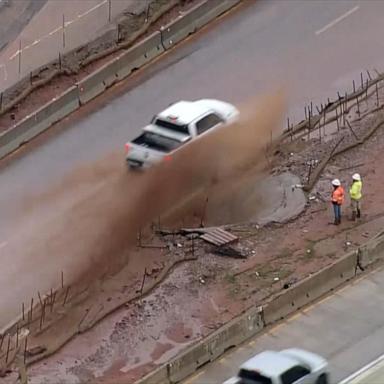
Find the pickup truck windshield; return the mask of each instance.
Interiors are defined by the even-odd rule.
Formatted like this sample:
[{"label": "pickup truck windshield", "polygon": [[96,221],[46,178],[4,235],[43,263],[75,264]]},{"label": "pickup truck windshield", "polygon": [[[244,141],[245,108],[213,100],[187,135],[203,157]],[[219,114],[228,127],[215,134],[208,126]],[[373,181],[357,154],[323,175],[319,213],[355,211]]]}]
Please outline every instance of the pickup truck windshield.
[{"label": "pickup truck windshield", "polygon": [[262,375],[258,372],[244,369],[241,369],[238,374],[238,375],[241,379],[241,384],[272,384],[272,382],[270,378]]},{"label": "pickup truck windshield", "polygon": [[188,125],[183,125],[175,124],[175,123],[160,119],[156,118],[153,124],[170,130],[180,133],[189,135],[189,132]]},{"label": "pickup truck windshield", "polygon": [[164,152],[169,152],[177,148],[182,144],[180,141],[153,133],[149,132],[145,132],[134,140],[132,143],[159,151]]}]

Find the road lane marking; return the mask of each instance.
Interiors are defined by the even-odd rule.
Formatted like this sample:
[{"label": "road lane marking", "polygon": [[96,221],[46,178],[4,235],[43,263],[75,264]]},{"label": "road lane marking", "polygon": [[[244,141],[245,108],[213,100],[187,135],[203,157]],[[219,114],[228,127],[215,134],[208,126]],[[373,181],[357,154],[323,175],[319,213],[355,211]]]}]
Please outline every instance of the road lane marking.
[{"label": "road lane marking", "polygon": [[293,321],[297,319],[303,315],[299,312],[295,314],[286,319],[287,324],[288,323]]},{"label": "road lane marking", "polygon": [[7,241],[3,241],[5,242],[0,242],[0,249],[5,247],[7,245]]},{"label": "road lane marking", "polygon": [[85,13],[79,14],[78,13],[77,18],[81,18],[87,15],[97,9],[101,6],[107,3],[107,0],[105,0],[103,1],[91,8],[84,12]]},{"label": "road lane marking", "polygon": [[335,19],[320,29],[315,32],[316,35],[319,35],[324,32],[331,28],[349,16],[355,12],[360,8],[359,6],[355,6],[355,7],[351,9],[339,17]]},{"label": "road lane marking", "polygon": [[358,378],[358,376],[362,375],[369,370],[377,365],[383,361],[384,361],[384,354],[383,354],[376,359],[364,366],[360,369],[338,383],[339,384],[347,384],[351,382],[353,380],[357,378]]},{"label": "road lane marking", "polygon": [[93,7],[87,10],[81,14],[77,14],[76,18],[68,21],[64,21],[64,25],[61,25],[56,28],[48,33],[42,36],[38,39],[33,42],[33,43],[26,46],[21,49],[18,49],[14,54],[9,57],[9,60],[12,60],[20,54],[25,50],[30,48],[40,42],[44,39],[55,34],[60,31],[61,31],[71,24],[87,15],[91,13],[102,6],[102,5],[106,4],[108,0],[104,0],[97,4]]}]

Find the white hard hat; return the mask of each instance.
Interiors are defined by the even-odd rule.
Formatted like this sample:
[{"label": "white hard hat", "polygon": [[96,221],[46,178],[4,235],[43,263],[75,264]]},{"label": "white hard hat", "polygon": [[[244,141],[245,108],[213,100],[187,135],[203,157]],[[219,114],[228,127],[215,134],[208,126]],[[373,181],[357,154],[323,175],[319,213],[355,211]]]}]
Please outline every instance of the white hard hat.
[{"label": "white hard hat", "polygon": [[339,179],[336,179],[332,180],[332,185],[335,186],[340,186],[341,184],[340,180]]},{"label": "white hard hat", "polygon": [[361,181],[361,177],[360,174],[356,173],[352,176],[352,179],[356,181]]}]

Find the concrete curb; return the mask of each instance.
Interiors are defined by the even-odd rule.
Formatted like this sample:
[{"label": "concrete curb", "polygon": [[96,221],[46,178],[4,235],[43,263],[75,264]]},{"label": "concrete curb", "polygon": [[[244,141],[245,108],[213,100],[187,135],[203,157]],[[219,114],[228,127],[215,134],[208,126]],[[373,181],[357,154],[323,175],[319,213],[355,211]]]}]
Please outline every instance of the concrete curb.
[{"label": "concrete curb", "polygon": [[196,343],[179,354],[168,363],[163,365],[136,382],[136,384],[171,384],[178,383],[194,373],[203,365],[216,359],[228,349],[239,345],[262,331],[266,327],[284,318],[303,307],[313,302],[328,293],[336,289],[357,275],[359,271],[363,270],[367,267],[374,264],[384,257],[384,231],[378,234],[357,249],[346,254],[340,259],[300,282],[276,295],[262,307],[248,309],[246,313],[234,319],[201,341]]},{"label": "concrete curb", "polygon": [[172,48],[174,44],[182,40],[239,3],[242,0],[205,0],[172,23],[151,35],[92,73],[72,87],[36,111],[32,113],[0,135],[0,159],[11,153],[23,144],[38,135],[61,119],[67,116],[78,108],[102,93],[112,85],[124,79],[132,73],[158,56],[165,51]]}]

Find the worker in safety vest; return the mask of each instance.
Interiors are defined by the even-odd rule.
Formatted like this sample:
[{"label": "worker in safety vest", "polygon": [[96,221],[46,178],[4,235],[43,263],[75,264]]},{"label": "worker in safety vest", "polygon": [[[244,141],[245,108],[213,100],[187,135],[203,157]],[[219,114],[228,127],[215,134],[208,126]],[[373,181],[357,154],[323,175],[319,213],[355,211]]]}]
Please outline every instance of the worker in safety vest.
[{"label": "worker in safety vest", "polygon": [[331,199],[333,207],[335,220],[334,221],[334,225],[339,225],[341,222],[341,205],[343,204],[344,200],[344,190],[339,179],[334,179],[332,182],[333,190]]},{"label": "worker in safety vest", "polygon": [[361,208],[362,188],[362,183],[360,174],[356,173],[352,176],[352,178],[353,182],[349,190],[350,200],[351,200],[352,216],[352,220],[355,221],[356,219],[361,217],[361,213],[360,208]]}]

